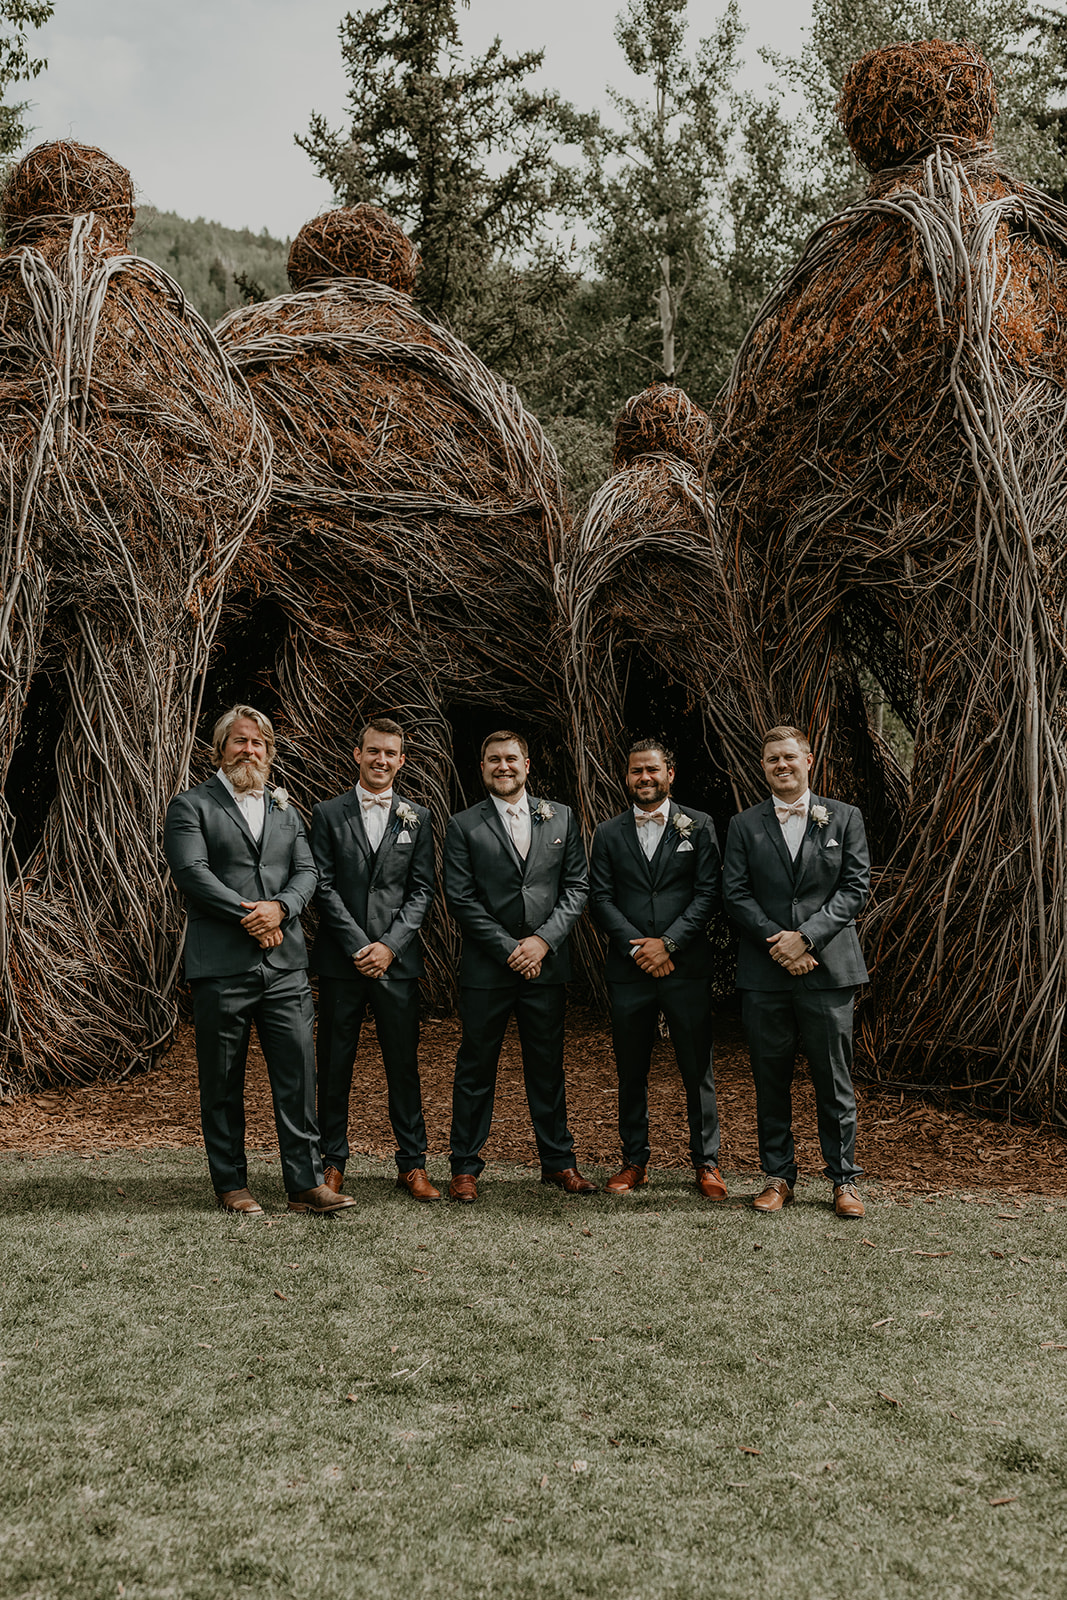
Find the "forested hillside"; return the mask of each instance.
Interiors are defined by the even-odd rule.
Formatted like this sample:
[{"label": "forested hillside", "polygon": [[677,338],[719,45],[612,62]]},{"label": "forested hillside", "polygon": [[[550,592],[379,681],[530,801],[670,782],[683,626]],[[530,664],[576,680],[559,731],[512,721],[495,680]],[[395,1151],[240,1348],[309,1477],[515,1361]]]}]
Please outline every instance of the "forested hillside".
[{"label": "forested hillside", "polygon": [[268,298],[289,289],[286,271],[289,242],[275,239],[264,230],[260,235],[247,229],[236,230],[199,218],[192,222],[171,212],[161,212],[144,205],[138,211],[131,247],[134,253],[149,258],[174,277],[209,324],[250,299]]}]

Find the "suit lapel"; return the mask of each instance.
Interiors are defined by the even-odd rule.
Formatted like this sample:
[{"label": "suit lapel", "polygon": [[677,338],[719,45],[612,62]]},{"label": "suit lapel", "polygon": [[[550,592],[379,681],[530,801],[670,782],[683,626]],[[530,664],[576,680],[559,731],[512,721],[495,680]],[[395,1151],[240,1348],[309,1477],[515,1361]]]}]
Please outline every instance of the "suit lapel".
[{"label": "suit lapel", "polygon": [[368,859],[371,855],[371,850],[363,819],[362,808],[357,790],[353,788],[346,797],[345,812],[352,834],[362,854]]},{"label": "suit lapel", "polygon": [[488,797],[481,808],[486,821],[506,847],[510,858],[516,866],[520,874],[524,872],[525,864],[518,852],[492,797]]},{"label": "suit lapel", "polygon": [[808,821],[795,864],[796,876],[798,883],[816,853],[817,847],[817,836],[822,831],[812,817],[812,810],[817,805],[827,804],[811,792],[809,796]]},{"label": "suit lapel", "polygon": [[254,849],[258,847],[245,818],[240,808],[217,774],[208,781],[207,787],[213,798],[220,807],[240,828]]},{"label": "suit lapel", "polygon": [[761,823],[791,880],[795,878],[796,867],[785,842],[781,826],[776,817],[773,800],[769,799],[763,803]]},{"label": "suit lapel", "polygon": [[540,801],[528,794],[527,798],[530,809],[530,846],[524,866],[524,877],[531,873],[535,863],[539,861],[545,846],[544,836],[545,830],[549,825],[547,821],[536,821],[533,814]]},{"label": "suit lapel", "polygon": [[680,837],[676,829],[671,826],[672,819],[680,809],[672,799],[669,803],[667,821],[662,830],[662,836],[650,863],[653,881],[657,881],[665,867],[668,858],[674,855],[680,841]]},{"label": "suit lapel", "polygon": [[652,879],[652,864],[646,856],[640,842],[632,804],[623,815],[622,822],[622,829],[624,837],[640,868],[647,876],[650,883]]},{"label": "suit lapel", "polygon": [[395,839],[394,830],[394,821],[398,804],[398,798],[395,792],[392,796],[390,808],[382,838],[373,857],[373,866],[371,876],[372,885],[380,874],[388,857]]}]

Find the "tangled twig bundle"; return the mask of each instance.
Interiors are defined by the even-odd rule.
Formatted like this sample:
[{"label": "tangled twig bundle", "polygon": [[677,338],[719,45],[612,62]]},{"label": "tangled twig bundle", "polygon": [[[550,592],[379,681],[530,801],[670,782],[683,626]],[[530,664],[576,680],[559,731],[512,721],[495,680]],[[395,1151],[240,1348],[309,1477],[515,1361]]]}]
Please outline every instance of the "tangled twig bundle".
[{"label": "tangled twig bundle", "polygon": [[[36,239],[0,257],[0,456],[6,488],[0,611],[0,956],[0,1087],[114,1076],[153,1059],[173,1034],[181,914],[159,851],[164,806],[186,781],[202,677],[222,602],[222,579],[269,487],[269,448],[241,380],[232,376],[210,332],[166,275],[144,260],[114,253],[112,242],[130,221],[116,195],[133,196],[128,176],[97,151],[66,143],[36,149],[15,172],[3,203],[7,234]],[[101,173],[106,226],[96,216],[94,184]],[[50,208],[40,228],[34,224],[33,195]],[[55,197],[87,214],[64,215]]]},{"label": "tangled twig bundle", "polygon": [[969,155],[992,147],[994,118],[998,109],[992,71],[980,53],[971,45],[934,40],[875,49],[848,68],[836,111],[858,160],[871,172],[914,164],[937,148]]},{"label": "tangled twig bundle", "polygon": [[[1067,754],[1062,703],[1067,614],[1063,520],[1067,484],[1067,332],[1060,322],[1067,289],[1067,209],[1001,172],[988,157],[936,148],[919,167],[873,183],[869,197],[823,227],[763,308],[737,360],[723,416],[714,477],[741,541],[765,565],[758,617],[771,685],[804,684],[809,721],[839,747],[866,736],[819,675],[834,647],[873,670],[915,738],[915,764],[895,848],[885,851],[865,934],[874,983],[863,1017],[863,1043],[872,1068],[882,1076],[942,1077],[966,1088],[1005,1092],[1031,1108],[1062,1103],[1061,1036],[1067,993]],[[859,776],[851,795],[877,810],[880,788]]]},{"label": "tangled twig bundle", "polygon": [[[474,771],[458,771],[453,751],[459,723],[474,743],[504,719],[529,731],[535,744],[558,746],[564,693],[555,657],[553,572],[563,530],[562,492],[554,453],[512,389],[499,382],[464,345],[416,309],[409,295],[369,277],[346,276],[353,261],[378,271],[377,211],[363,206],[311,224],[321,279],[327,258],[333,281],[235,313],[217,329],[221,345],[249,385],[274,439],[275,487],[267,526],[249,554],[249,574],[260,600],[279,605],[286,621],[275,654],[284,751],[302,800],[308,804],[351,787],[351,735],[371,712],[396,716],[412,734],[405,784],[431,811],[440,832]],[[427,947],[432,989],[439,998],[452,990],[451,933],[440,918]]]},{"label": "tangled twig bundle", "polygon": [[417,249],[391,217],[379,207],[365,202],[354,207],[325,213],[304,226],[292,243],[287,268],[290,284],[296,292],[340,276],[363,278],[384,284],[402,294],[413,294],[419,259]]}]

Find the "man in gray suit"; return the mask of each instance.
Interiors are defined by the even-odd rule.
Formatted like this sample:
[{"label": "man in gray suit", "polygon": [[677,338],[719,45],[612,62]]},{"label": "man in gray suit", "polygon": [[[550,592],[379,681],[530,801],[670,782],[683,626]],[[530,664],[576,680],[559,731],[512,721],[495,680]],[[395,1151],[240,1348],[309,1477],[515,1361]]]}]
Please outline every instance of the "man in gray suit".
[{"label": "man in gray suit", "polygon": [[307,955],[299,917],[315,889],[316,874],[304,827],[283,790],[266,790],[275,744],[271,721],[252,707],[239,704],[217,721],[213,739],[214,777],[171,801],[165,821],[164,849],[171,872],[188,905],[184,968],[192,990],[203,1130],[212,1182],[222,1210],[262,1216],[262,1209],[248,1191],[245,1149],[244,1076],[251,1027],[254,1021],[269,1072],[283,1173],[291,1211],[330,1214],[353,1203],[324,1185],[314,1108],[313,1009],[307,974]]},{"label": "man in gray suit", "polygon": [[320,980],[317,1044],[318,1106],[326,1184],[339,1193],[349,1152],[347,1132],[351,1083],[363,1019],[368,1009],[373,1014],[387,1080],[389,1113],[397,1144],[397,1186],[422,1202],[440,1201],[440,1194],[425,1176],[426,1140],[418,1065],[419,1009],[418,980],[424,971],[419,932],[434,898],[434,856],[429,810],[395,795],[393,781],[405,763],[403,730],[395,720],[378,716],[360,731],[354,752],[359,777],[353,790],[313,808],[310,842],[320,882],[315,896],[321,921],[311,960]]},{"label": "man in gray suit", "polygon": [[489,798],[449,820],[444,847],[444,886],[448,907],[463,933],[459,1012],[462,1028],[453,1089],[450,1199],[467,1204],[477,1199],[476,1180],[484,1166],[480,1153],[491,1126],[499,1054],[510,1015],[516,1016],[522,1050],[525,1087],[542,1169],[542,1181],[573,1195],[596,1192],[575,1166],[573,1140],[567,1125],[563,1063],[565,984],[571,975],[569,937],[589,892],[585,853],[576,821],[568,807],[527,794],[528,748],[523,737],[503,729],[488,736],[481,747],[481,771]]},{"label": "man in gray suit", "polygon": [[855,807],[811,794],[808,781],[813,758],[807,737],[794,726],[776,726],[763,736],[762,764],[772,797],[730,820],[724,864],[724,904],[740,935],[737,981],[755,1081],[760,1158],[767,1182],[754,1204],[759,1211],[774,1212],[793,1201],[797,1170],[791,1122],[791,1087],[798,1048],[807,1056],[815,1093],[819,1138],[839,1217],[861,1218],[865,1211],[854,1182],[862,1173],[855,1163],[856,1109],[851,1076],[854,989],[868,979],[854,923],[869,894],[870,863],[862,816]]},{"label": "man in gray suit", "polygon": [[633,805],[597,827],[591,858],[591,914],[608,941],[606,972],[619,1091],[619,1129],[624,1164],[605,1186],[610,1194],[626,1193],[646,1185],[650,1153],[647,1085],[659,1014],[665,1015],[686,1098],[690,1153],[698,1191],[712,1201],[726,1198],[727,1190],[718,1167],[720,1136],[713,1071],[711,952],[706,926],[720,899],[720,851],[711,817],[693,808],[682,808],[670,797],[675,774],[673,754],[656,739],[637,739],[630,750],[625,782]]}]

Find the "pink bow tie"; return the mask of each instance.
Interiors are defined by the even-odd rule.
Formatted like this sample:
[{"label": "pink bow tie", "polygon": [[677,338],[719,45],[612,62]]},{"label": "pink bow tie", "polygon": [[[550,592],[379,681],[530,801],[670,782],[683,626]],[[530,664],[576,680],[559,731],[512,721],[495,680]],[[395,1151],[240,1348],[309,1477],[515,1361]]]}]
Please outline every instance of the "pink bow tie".
[{"label": "pink bow tie", "polygon": [[366,796],[362,797],[362,804],[365,809],[375,806],[379,806],[388,809],[391,805],[391,793],[389,795],[379,796]]},{"label": "pink bow tie", "polygon": [[664,814],[660,812],[647,813],[642,811],[635,813],[636,825],[639,827],[652,824],[663,827],[667,820]]},{"label": "pink bow tie", "polygon": [[787,806],[775,800],[775,813],[779,821],[784,821],[791,816],[804,816],[807,809],[806,803],[802,800]]}]

